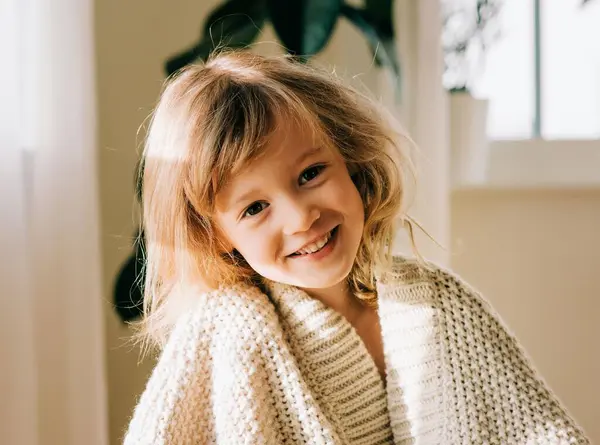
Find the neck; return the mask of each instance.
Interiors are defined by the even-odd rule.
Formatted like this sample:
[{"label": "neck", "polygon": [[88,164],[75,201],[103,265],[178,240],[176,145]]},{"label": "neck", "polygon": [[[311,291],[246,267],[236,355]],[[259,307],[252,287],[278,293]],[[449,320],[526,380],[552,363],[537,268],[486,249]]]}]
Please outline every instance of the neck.
[{"label": "neck", "polygon": [[320,289],[304,288],[303,290],[312,297],[320,301],[346,318],[352,324],[361,313],[363,308],[364,308],[360,301],[352,294],[347,283],[344,281],[329,288],[318,288]]}]

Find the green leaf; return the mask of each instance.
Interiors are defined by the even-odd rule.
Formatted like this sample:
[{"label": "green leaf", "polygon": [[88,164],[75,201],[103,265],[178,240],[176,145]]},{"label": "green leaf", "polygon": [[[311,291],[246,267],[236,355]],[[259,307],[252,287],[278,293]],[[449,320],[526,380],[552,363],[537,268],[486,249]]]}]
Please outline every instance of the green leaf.
[{"label": "green leaf", "polygon": [[341,13],[363,32],[375,57],[377,63],[392,70],[399,82],[400,76],[400,64],[398,59],[396,43],[393,34],[389,34],[389,30],[384,26],[383,30],[378,28],[367,13],[366,10],[358,9],[348,5],[342,5]]},{"label": "green leaf", "polygon": [[332,33],[338,18],[342,4],[342,0],[267,0],[268,13],[276,33],[289,53],[301,57],[307,58],[316,54],[324,48]]},{"label": "green leaf", "polygon": [[265,22],[267,15],[265,0],[229,0],[218,7],[209,15],[204,24],[200,41],[195,45],[169,59],[166,64],[166,69],[168,76],[198,59],[206,59],[217,47],[242,48],[252,43],[261,30]]},{"label": "green leaf", "polygon": [[123,322],[127,322],[135,320],[142,316],[143,312],[143,285],[145,277],[144,261],[145,255],[145,244],[143,232],[136,234],[134,245],[134,251],[121,266],[113,287],[113,304],[115,310]]},{"label": "green leaf", "polygon": [[385,39],[393,39],[394,35],[394,30],[392,16],[393,18],[393,0],[365,0],[365,13],[371,23],[378,31],[380,38]]}]

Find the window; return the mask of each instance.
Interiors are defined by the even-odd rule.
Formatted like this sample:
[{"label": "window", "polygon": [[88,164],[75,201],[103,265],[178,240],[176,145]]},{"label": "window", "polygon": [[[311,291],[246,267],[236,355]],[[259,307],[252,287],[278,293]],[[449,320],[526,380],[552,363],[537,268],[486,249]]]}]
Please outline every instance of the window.
[{"label": "window", "polygon": [[488,134],[491,139],[595,139],[600,138],[600,0],[591,0],[584,6],[582,0],[504,0],[504,5],[499,16],[501,35],[488,50],[485,66],[473,90],[475,96],[489,98]]}]

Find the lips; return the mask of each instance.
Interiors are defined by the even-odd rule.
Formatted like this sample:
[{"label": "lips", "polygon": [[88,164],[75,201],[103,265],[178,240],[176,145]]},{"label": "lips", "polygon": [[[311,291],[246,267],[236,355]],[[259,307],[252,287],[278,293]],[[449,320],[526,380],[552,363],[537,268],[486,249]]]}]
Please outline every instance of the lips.
[{"label": "lips", "polygon": [[291,256],[299,256],[312,254],[317,252],[327,245],[327,244],[331,239],[334,235],[336,231],[339,226],[336,227],[319,238],[315,240],[310,243],[305,245],[300,249],[290,255]]}]

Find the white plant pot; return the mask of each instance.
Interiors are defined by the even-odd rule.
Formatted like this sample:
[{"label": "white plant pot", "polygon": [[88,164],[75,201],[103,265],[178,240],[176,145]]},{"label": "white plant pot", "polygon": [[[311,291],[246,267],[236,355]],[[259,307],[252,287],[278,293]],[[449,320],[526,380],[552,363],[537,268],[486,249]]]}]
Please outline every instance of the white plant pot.
[{"label": "white plant pot", "polygon": [[451,158],[451,178],[453,187],[465,186],[482,184],[486,181],[489,167],[489,144],[486,132],[488,105],[488,100],[475,98],[467,92],[450,93],[450,136]]}]

